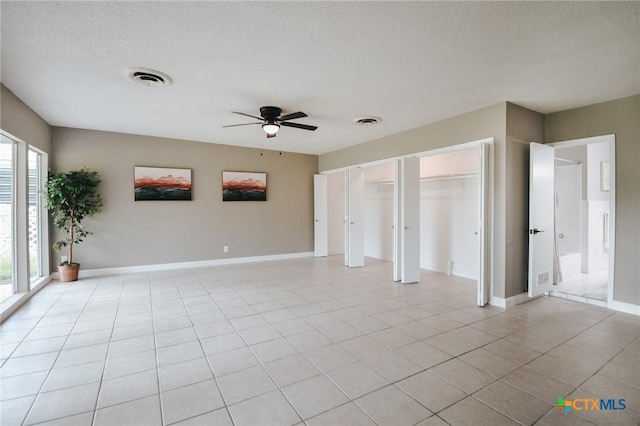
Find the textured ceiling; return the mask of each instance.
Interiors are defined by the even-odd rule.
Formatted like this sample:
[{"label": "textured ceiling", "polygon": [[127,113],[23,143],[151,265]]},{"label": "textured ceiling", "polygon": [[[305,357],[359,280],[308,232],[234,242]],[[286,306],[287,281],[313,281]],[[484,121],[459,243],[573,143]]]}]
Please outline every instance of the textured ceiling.
[{"label": "textured ceiling", "polygon": [[[640,2],[236,2],[1,2],[1,82],[52,125],[92,129],[319,154],[353,145],[508,100],[544,114],[640,93]],[[278,105],[286,112],[305,111],[310,117],[296,121],[320,126],[316,133],[284,127],[275,139],[266,140],[259,126],[221,128],[225,125],[252,121],[229,111],[241,111],[256,115],[262,105]],[[148,67],[171,75],[174,84],[164,88],[146,87],[128,80],[124,74],[129,67]],[[382,123],[371,127],[355,126],[354,118],[367,115],[382,117]]]}]

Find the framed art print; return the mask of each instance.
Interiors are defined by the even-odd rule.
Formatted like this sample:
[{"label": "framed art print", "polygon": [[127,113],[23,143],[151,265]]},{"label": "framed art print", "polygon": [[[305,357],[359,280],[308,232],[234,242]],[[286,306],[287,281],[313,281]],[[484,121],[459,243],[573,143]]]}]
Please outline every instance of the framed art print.
[{"label": "framed art print", "polygon": [[144,167],[136,166],[134,169],[134,197],[135,201],[153,201],[157,200],[176,201],[190,201],[192,196],[191,169],[151,167]]},{"label": "framed art print", "polygon": [[223,201],[266,201],[266,194],[267,188],[266,173],[260,172],[245,172],[223,171],[222,180],[222,185]]}]

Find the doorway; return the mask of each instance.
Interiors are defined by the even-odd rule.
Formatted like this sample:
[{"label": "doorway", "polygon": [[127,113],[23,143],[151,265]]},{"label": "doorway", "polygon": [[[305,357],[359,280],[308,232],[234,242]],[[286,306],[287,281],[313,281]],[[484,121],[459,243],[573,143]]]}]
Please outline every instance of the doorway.
[{"label": "doorway", "polygon": [[364,168],[365,195],[364,200],[364,224],[365,228],[364,239],[365,247],[364,251],[365,257],[393,262],[394,197],[395,169],[394,163],[385,163]]},{"label": "doorway", "polygon": [[566,141],[544,145],[532,143],[530,147],[530,188],[529,271],[529,297],[546,294],[607,307],[613,302],[615,217],[615,135],[597,137]]},{"label": "doorway", "polygon": [[420,153],[420,227],[421,231],[420,246],[420,268],[430,270],[434,270],[475,281],[476,304],[481,307],[493,300],[491,254],[493,250],[493,189],[494,183],[493,166],[493,138],[490,138]]},{"label": "doorway", "polygon": [[553,291],[554,295],[606,306],[608,298],[609,269],[613,266],[609,257],[611,249],[610,221],[611,211],[611,162],[612,142],[607,140],[583,140],[581,144],[575,145],[570,142],[555,145],[555,208],[556,214],[555,227],[554,284]]},{"label": "doorway", "polygon": [[427,269],[473,280],[478,280],[480,254],[478,249],[479,185],[478,147],[454,152],[420,158],[420,213],[421,217],[420,260],[421,269]]}]

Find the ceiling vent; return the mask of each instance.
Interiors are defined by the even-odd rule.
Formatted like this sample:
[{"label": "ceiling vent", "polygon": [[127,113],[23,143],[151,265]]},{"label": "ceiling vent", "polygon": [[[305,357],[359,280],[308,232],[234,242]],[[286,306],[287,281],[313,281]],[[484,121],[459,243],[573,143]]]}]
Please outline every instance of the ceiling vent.
[{"label": "ceiling vent", "polygon": [[368,117],[364,117],[356,118],[354,121],[355,124],[362,126],[372,126],[378,124],[381,120],[380,118],[371,116],[366,116]]},{"label": "ceiling vent", "polygon": [[132,68],[127,71],[127,76],[134,81],[138,83],[142,84],[146,86],[152,86],[157,87],[166,86],[170,85],[172,81],[169,76],[161,72],[149,69],[141,68]]}]

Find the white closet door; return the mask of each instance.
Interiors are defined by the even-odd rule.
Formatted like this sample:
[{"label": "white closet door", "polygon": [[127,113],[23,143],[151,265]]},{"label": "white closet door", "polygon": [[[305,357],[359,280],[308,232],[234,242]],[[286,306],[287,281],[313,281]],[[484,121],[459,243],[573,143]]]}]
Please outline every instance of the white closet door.
[{"label": "white closet door", "polygon": [[327,175],[317,174],[314,177],[314,257],[326,257],[328,254],[328,216],[327,183]]},{"label": "white closet door", "polygon": [[399,204],[396,208],[399,213],[398,225],[396,229],[398,234],[399,251],[399,264],[400,282],[405,283],[416,283],[420,281],[420,163],[418,158],[401,158],[399,175],[400,181],[395,183],[399,185],[398,200]]},{"label": "white closet door", "polygon": [[402,180],[402,159],[396,159],[394,163],[395,167],[394,194],[394,212],[393,235],[393,281],[401,281],[402,277],[402,269],[401,265],[402,253],[402,244],[400,222],[402,214],[402,197],[400,184]]},{"label": "white closet door", "polygon": [[348,267],[360,267],[364,266],[364,172],[362,168],[352,167],[347,170],[347,186],[346,184],[347,201],[346,205],[347,209],[346,232],[346,250],[345,254]]}]

